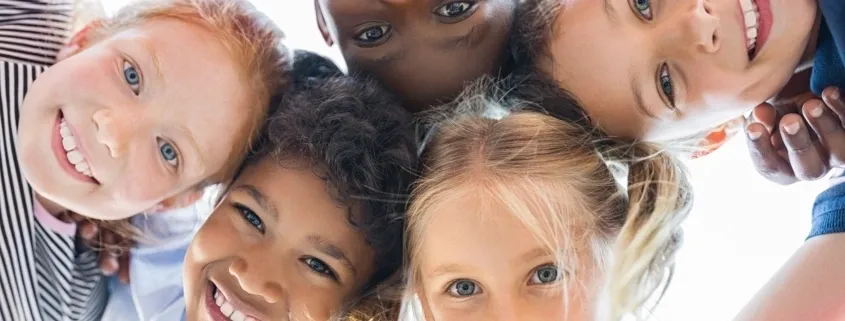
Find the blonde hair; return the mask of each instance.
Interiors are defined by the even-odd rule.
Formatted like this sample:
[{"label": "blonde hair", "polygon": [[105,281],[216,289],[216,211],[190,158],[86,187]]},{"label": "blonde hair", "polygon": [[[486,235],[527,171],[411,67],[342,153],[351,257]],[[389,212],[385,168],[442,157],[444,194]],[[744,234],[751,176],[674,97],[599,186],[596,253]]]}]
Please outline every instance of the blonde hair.
[{"label": "blonde hair", "polygon": [[[421,239],[432,208],[458,191],[469,191],[497,200],[497,205],[504,206],[565,262],[577,262],[579,257],[589,257],[605,274],[603,296],[606,300],[608,318],[618,320],[629,315],[640,316],[647,302],[667,287],[673,271],[673,257],[680,243],[681,223],[690,210],[692,197],[684,168],[675,158],[656,145],[642,142],[625,142],[609,139],[599,131],[580,124],[584,121],[566,121],[521,107],[531,107],[522,101],[504,98],[494,85],[487,83],[467,92],[452,108],[458,110],[445,121],[440,122],[423,155],[422,177],[414,189],[408,213],[406,246],[409,289],[419,282],[419,260]],[[627,171],[627,186],[619,185],[613,174]],[[536,216],[531,210],[547,212]],[[564,268],[564,274],[576,272]]]},{"label": "blonde hair", "polygon": [[131,4],[123,8],[113,17],[103,20],[92,34],[92,43],[129,28],[136,27],[146,22],[158,19],[174,19],[195,25],[205,29],[214,35],[227,50],[244,80],[248,84],[253,100],[249,102],[251,112],[254,116],[244,125],[247,143],[221,170],[207,185],[229,179],[236,171],[246,156],[251,144],[261,132],[264,121],[271,112],[271,97],[290,83],[288,74],[292,67],[292,53],[284,44],[284,34],[270,19],[246,0],[146,0]]}]

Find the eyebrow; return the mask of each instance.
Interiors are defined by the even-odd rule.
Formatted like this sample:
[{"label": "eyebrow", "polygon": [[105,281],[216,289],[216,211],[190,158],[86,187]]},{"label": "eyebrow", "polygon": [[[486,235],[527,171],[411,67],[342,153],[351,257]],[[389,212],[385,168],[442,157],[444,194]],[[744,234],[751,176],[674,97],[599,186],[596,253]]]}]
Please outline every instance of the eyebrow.
[{"label": "eyebrow", "polygon": [[548,249],[542,247],[538,247],[533,249],[526,252],[520,256],[518,258],[520,262],[530,261],[540,257],[548,256],[552,255]]},{"label": "eyebrow", "polygon": [[610,22],[616,27],[620,26],[620,22],[618,13],[613,5],[612,0],[603,0],[603,7],[607,17]]},{"label": "eyebrow", "polygon": [[454,37],[447,38],[439,42],[436,46],[441,50],[452,50],[460,46],[466,45],[470,48],[476,47],[486,36],[490,28],[490,23],[486,20],[484,20],[480,23],[475,25],[467,32],[463,35]]},{"label": "eyebrow", "polygon": [[155,48],[147,39],[141,38],[140,37],[139,41],[141,45],[145,50],[149,56],[153,66],[156,75],[159,81],[163,81],[164,78],[159,57]]},{"label": "eyebrow", "polygon": [[429,274],[429,277],[435,277],[446,274],[457,272],[468,269],[464,266],[459,264],[446,264],[448,265],[443,265],[439,266],[435,269]]},{"label": "eyebrow", "polygon": [[639,84],[636,77],[632,74],[630,75],[631,85],[631,89],[634,95],[635,99],[635,104],[638,111],[650,118],[658,118],[654,114],[649,111],[645,102],[642,88]]},{"label": "eyebrow", "polygon": [[189,147],[193,152],[194,157],[195,161],[193,162],[199,173],[204,173],[206,168],[205,167],[205,162],[200,151],[199,146],[194,138],[191,133],[191,131],[184,127],[178,127]]},{"label": "eyebrow", "polygon": [[239,185],[233,189],[243,191],[250,195],[258,204],[265,212],[268,212],[275,217],[278,218],[278,212],[274,205],[254,186],[248,184]]},{"label": "eyebrow", "polygon": [[357,271],[354,266],[351,262],[347,257],[342,249],[329,242],[324,238],[318,235],[308,235],[307,238],[308,243],[314,246],[318,251],[339,261],[353,276],[353,277],[357,276]]}]

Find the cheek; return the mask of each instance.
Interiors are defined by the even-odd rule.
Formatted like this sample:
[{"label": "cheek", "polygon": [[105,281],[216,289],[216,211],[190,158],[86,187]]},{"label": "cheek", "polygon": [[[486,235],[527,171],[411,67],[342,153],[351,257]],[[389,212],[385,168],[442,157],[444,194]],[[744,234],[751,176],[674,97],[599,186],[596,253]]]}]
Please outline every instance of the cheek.
[{"label": "cheek", "polygon": [[232,225],[229,219],[226,218],[226,213],[214,212],[203,225],[192,240],[186,261],[195,264],[202,266],[207,264],[227,257],[237,252],[241,245],[238,237],[239,233]]}]

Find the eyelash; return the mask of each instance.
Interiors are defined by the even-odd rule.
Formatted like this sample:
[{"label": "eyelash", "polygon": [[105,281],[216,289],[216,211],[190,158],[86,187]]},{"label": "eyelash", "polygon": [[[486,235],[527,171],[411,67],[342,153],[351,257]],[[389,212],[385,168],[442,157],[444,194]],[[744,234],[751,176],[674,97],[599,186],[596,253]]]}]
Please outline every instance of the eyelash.
[{"label": "eyelash", "polygon": [[[653,14],[652,9],[651,0],[632,0],[631,4],[632,8],[639,17],[644,20],[649,21],[653,20]],[[642,4],[648,8],[642,9],[638,8],[638,1],[644,1],[646,4]]]},{"label": "eyelash", "polygon": [[[138,68],[134,66],[130,61],[124,60],[123,65],[123,80],[130,88],[136,96],[140,93],[143,78]],[[133,75],[136,79],[130,80]]]},{"label": "eyelash", "polygon": [[[163,160],[173,167],[177,169],[180,163],[179,160],[179,154],[178,150],[174,145],[167,141],[162,139],[158,139],[158,143],[159,153]],[[174,155],[169,160],[165,153],[164,148],[169,147]]]},{"label": "eyelash", "polygon": [[[363,30],[356,35],[355,39],[362,44],[371,45],[375,44],[381,41],[387,37],[392,29],[389,24],[378,25],[369,27]],[[365,38],[370,30],[378,30],[381,32],[376,39],[365,39]]]},{"label": "eyelash", "polygon": [[674,109],[676,105],[675,100],[674,84],[671,77],[667,63],[663,63],[658,70],[657,83],[659,88],[659,92],[663,94],[668,101],[670,106]]},{"label": "eyelash", "polygon": [[[332,268],[326,263],[319,259],[310,256],[306,256],[299,260],[314,272],[319,274],[324,277],[328,277],[334,281],[339,282],[339,278]],[[319,266],[322,266],[323,271],[319,271]],[[318,267],[313,266],[318,264]]]},{"label": "eyelash", "polygon": [[[531,275],[528,282],[529,285],[547,285],[552,284],[557,282],[561,279],[562,275],[562,271],[556,265],[552,264],[544,264],[532,270]],[[549,282],[543,283],[543,281],[539,280],[539,272],[545,269],[549,269],[549,268],[553,269],[554,273],[554,280]]]},{"label": "eyelash", "polygon": [[[444,291],[449,295],[456,298],[468,298],[479,294],[483,292],[480,286],[474,281],[467,279],[458,279],[449,283]],[[457,290],[457,285],[462,284],[460,283],[472,285],[472,293],[468,295],[464,295],[457,293],[458,289]]]},{"label": "eyelash", "polygon": [[[463,20],[470,16],[474,11],[477,7],[476,2],[472,1],[454,1],[442,5],[436,8],[433,13],[443,18],[450,19],[447,23],[455,23]],[[455,5],[465,5],[459,8],[460,11],[456,13],[450,14],[449,9]]]},{"label": "eyelash", "polygon": [[257,214],[246,206],[242,204],[238,203],[232,203],[232,205],[240,214],[245,221],[263,234],[265,233],[265,227],[263,222]]}]

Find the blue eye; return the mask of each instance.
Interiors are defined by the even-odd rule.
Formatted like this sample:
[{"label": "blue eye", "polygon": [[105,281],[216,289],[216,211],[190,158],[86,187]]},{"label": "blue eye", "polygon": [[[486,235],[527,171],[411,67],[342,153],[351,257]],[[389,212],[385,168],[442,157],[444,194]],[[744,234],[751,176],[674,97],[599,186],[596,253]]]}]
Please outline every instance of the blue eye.
[{"label": "blue eye", "polygon": [[452,18],[457,17],[463,15],[472,9],[474,3],[466,1],[460,1],[448,3],[439,7],[435,9],[434,13],[440,16],[447,18]]},{"label": "blue eye", "polygon": [[169,164],[174,167],[178,166],[178,153],[176,149],[172,144],[168,142],[163,140],[159,140],[159,152],[162,158]]},{"label": "blue eye", "polygon": [[124,60],[123,68],[123,72],[124,80],[130,87],[135,94],[139,94],[140,90],[141,80],[141,76],[135,66],[128,62]]},{"label": "blue eye", "polygon": [[651,4],[651,0],[633,0],[633,7],[642,18],[649,21],[653,19]]},{"label": "blue eye", "polygon": [[383,39],[387,35],[390,30],[390,25],[378,25],[366,29],[359,33],[356,37],[357,40],[366,43],[375,43]]},{"label": "blue eye", "polygon": [[448,290],[449,294],[455,297],[467,297],[475,295],[481,293],[481,289],[474,281],[463,279],[454,281],[450,284]]},{"label": "blue eye", "polygon": [[335,272],[324,262],[316,258],[310,257],[304,257],[301,261],[307,265],[313,271],[335,280],[339,279],[338,278]]},{"label": "blue eye", "polygon": [[664,63],[661,66],[659,74],[658,85],[661,91],[666,98],[669,102],[670,106],[674,108],[676,104],[675,101],[674,85],[669,71],[668,65]]},{"label": "blue eye", "polygon": [[546,265],[538,268],[533,271],[529,284],[536,285],[548,284],[553,283],[558,281],[560,277],[560,271],[556,266],[552,265]]},{"label": "blue eye", "polygon": [[247,223],[253,226],[263,234],[265,231],[265,227],[262,220],[260,218],[256,213],[244,205],[236,203],[232,205],[238,210],[238,211]]}]

